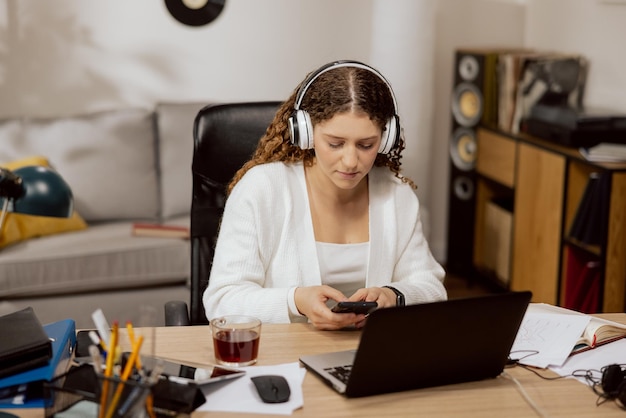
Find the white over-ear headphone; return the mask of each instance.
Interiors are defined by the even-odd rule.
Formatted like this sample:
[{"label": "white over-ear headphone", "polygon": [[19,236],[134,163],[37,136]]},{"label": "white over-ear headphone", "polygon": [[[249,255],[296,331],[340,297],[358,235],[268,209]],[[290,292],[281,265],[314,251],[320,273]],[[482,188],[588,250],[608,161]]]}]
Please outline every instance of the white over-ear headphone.
[{"label": "white over-ear headphone", "polygon": [[367,65],[357,61],[349,61],[345,60],[330,63],[321,67],[309,76],[296,96],[293,113],[288,120],[291,142],[295,145],[303,149],[309,149],[313,148],[313,126],[309,115],[307,111],[300,108],[303,99],[310,85],[322,74],[333,69],[344,67],[353,67],[367,70],[379,77],[387,86],[391,95],[394,107],[394,115],[390,117],[386,123],[378,153],[385,154],[389,153],[398,140],[400,130],[399,119],[397,115],[397,103],[392,89],[389,83],[378,71]]}]

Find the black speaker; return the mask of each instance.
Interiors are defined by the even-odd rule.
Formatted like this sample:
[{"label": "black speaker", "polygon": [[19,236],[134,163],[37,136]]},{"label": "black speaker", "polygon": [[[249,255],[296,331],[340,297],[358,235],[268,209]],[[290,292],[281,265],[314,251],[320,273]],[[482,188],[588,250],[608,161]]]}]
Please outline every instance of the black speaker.
[{"label": "black speaker", "polygon": [[453,88],[451,103],[451,131],[449,151],[450,170],[447,257],[446,268],[449,273],[468,277],[474,274],[473,259],[476,180],[475,166],[477,154],[476,129],[479,124],[494,126],[497,122],[497,86],[496,69],[498,52],[491,51],[457,50],[455,54]]}]

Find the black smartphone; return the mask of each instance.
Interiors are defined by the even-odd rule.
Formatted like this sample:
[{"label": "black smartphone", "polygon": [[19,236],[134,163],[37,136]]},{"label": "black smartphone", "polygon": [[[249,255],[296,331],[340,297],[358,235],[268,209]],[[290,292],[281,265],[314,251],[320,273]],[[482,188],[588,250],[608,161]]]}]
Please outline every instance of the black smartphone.
[{"label": "black smartphone", "polygon": [[377,302],[358,301],[354,302],[348,301],[342,301],[344,302],[339,302],[331,308],[331,311],[335,313],[349,313],[364,314],[368,314],[374,310],[378,307]]},{"label": "black smartphone", "polygon": [[[198,387],[225,380],[237,378],[243,376],[246,372],[242,370],[229,368],[216,365],[203,368],[198,368],[173,361],[169,361],[149,356],[141,356],[142,366],[149,370],[153,369],[159,360],[163,365],[163,369],[162,376],[171,381],[184,384],[195,383]],[[130,353],[124,352],[122,358],[124,364]]]}]

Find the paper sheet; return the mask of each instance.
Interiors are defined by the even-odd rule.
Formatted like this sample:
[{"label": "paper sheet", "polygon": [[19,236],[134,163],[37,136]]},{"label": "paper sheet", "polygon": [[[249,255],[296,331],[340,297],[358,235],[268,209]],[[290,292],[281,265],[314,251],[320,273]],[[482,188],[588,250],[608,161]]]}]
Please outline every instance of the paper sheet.
[{"label": "paper sheet", "polygon": [[[249,413],[289,415],[295,410],[303,406],[302,383],[307,370],[300,367],[298,362],[271,366],[253,366],[239,368],[248,372],[243,377],[210,385],[202,389],[207,401],[196,410],[199,411],[245,412]],[[260,398],[253,383],[250,378],[258,375],[282,375],[289,383],[291,394],[289,401],[284,403],[272,404],[264,403]]]},{"label": "paper sheet", "polygon": [[526,365],[542,368],[546,368],[551,365],[560,366],[566,361],[590,320],[590,316],[582,315],[572,315],[556,313],[549,313],[538,311],[534,311],[531,304],[525,315],[512,348],[510,357]]},{"label": "paper sheet", "polygon": [[592,371],[594,377],[600,379],[602,375],[601,371],[603,367],[613,364],[624,364],[626,361],[626,339],[622,339],[590,350],[573,355],[560,367],[550,367],[550,369],[561,376],[568,376],[577,371],[577,380],[587,384],[589,383],[581,376],[586,371]]}]

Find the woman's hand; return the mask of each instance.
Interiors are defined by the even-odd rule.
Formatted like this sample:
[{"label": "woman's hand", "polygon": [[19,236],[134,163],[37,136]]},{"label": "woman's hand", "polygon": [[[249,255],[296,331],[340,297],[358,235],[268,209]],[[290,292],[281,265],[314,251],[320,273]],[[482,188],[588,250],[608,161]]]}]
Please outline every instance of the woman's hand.
[{"label": "woman's hand", "polygon": [[[377,302],[378,308],[392,307],[396,306],[396,294],[391,289],[379,287],[372,287],[370,288],[362,288],[356,291],[348,300],[351,301],[373,301]],[[358,329],[364,326],[367,318],[365,317],[355,324]]]},{"label": "woman's hand", "polygon": [[365,315],[361,314],[347,313],[333,313],[326,304],[328,300],[332,300],[336,302],[348,300],[341,292],[329,286],[323,285],[322,286],[300,287],[296,289],[294,295],[296,306],[300,313],[306,316],[315,327],[322,330],[335,330],[364,323]]},{"label": "woman's hand", "polygon": [[374,301],[378,303],[378,308],[391,307],[396,306],[396,294],[391,289],[379,287],[373,287],[369,288],[362,288],[356,291],[353,295],[349,297],[348,301]]}]

